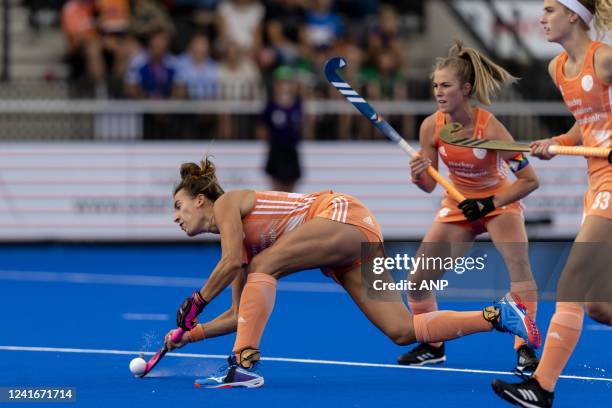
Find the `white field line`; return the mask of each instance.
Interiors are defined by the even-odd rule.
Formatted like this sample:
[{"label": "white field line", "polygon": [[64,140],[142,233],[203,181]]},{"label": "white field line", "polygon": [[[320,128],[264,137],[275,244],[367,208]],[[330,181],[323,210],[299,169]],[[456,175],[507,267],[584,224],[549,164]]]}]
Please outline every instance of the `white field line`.
[{"label": "white field line", "polygon": [[[479,374],[514,375],[510,372],[489,370],[437,367],[402,366],[394,364],[387,364],[324,360],[275,357],[263,357],[262,361],[308,364],[313,364],[343,366],[384,368],[448,372]],[[63,348],[43,347],[0,346],[0,351],[50,352],[59,353],[128,355],[136,356],[140,354],[149,355],[156,354],[153,352],[148,352],[121,350],[96,349]],[[217,359],[227,359],[226,355],[201,354],[187,353],[168,353],[167,356],[186,358]],[[565,375],[561,375],[559,378],[589,381],[597,381],[612,382],[612,378]]]}]

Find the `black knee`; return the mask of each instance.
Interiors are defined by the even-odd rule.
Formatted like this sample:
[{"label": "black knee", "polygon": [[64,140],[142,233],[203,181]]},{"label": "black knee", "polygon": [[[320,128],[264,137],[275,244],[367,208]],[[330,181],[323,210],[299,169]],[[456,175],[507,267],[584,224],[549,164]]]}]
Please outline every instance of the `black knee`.
[{"label": "black knee", "polygon": [[265,274],[270,275],[277,279],[279,278],[282,272],[280,269],[273,265],[269,262],[263,257],[258,254],[250,261],[248,269],[248,273],[261,273]]},{"label": "black knee", "polygon": [[607,325],[612,326],[612,303],[606,302],[594,302],[586,304],[586,311],[589,317],[598,322]]},{"label": "black knee", "polygon": [[411,344],[415,342],[416,340],[414,332],[411,328],[408,327],[404,328],[397,328],[393,330],[386,331],[386,335],[396,344],[402,346]]}]

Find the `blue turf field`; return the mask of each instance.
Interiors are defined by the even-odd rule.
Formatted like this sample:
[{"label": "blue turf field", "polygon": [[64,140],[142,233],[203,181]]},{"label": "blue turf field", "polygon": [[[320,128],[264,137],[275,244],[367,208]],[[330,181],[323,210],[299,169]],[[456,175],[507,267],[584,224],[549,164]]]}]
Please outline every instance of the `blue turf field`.
[{"label": "blue turf field", "polygon": [[[488,371],[510,372],[515,361],[511,337],[497,333],[473,335],[447,344],[448,362],[430,369],[400,368],[394,365],[395,357],[407,349],[395,346],[372,326],[341,289],[316,271],[299,273],[279,284],[276,306],[262,342],[263,356],[279,360],[264,361],[261,368],[267,382],[264,388],[255,390],[201,390],[193,387],[193,380],[214,371],[231,349],[233,336],[213,339],[181,349],[182,356],[167,356],[147,379],[133,379],[128,370],[128,362],[140,351],[156,351],[161,346],[163,334],[174,325],[174,314],[179,304],[206,276],[218,258],[218,248],[212,245],[190,245],[95,246],[75,245],[4,246],[0,248],[0,386],[68,386],[77,388],[77,403],[65,406],[119,407],[188,406],[209,407],[247,405],[251,407],[288,406],[386,407],[449,406],[492,407],[505,405],[490,391],[490,383],[495,377],[514,378],[506,374],[496,374]],[[564,378],[558,383],[555,407],[608,407],[612,405],[612,331],[587,319],[581,340],[566,370],[565,375],[589,378]],[[210,317],[226,308],[229,301],[228,291],[205,309],[205,316]],[[552,311],[552,304],[541,304],[537,315],[540,327],[544,332]],[[481,307],[481,303],[441,303],[441,308],[474,309]]]}]

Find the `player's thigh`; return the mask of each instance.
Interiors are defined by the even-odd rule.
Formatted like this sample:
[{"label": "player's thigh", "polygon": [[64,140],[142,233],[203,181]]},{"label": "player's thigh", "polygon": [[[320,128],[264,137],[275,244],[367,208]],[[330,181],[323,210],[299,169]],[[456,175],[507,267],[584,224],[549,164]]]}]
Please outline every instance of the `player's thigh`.
[{"label": "player's thigh", "polygon": [[468,228],[461,222],[434,222],[422,240],[423,243],[432,242],[436,243],[439,242],[472,242],[476,236],[472,230]]},{"label": "player's thigh", "polygon": [[487,224],[487,230],[493,242],[503,258],[510,274],[511,282],[533,280],[529,260],[529,247],[527,235],[524,225],[524,221],[521,215],[513,213],[503,213],[491,219]]},{"label": "player's thigh", "polygon": [[279,238],[274,244],[254,257],[250,265],[250,272],[259,272],[273,275],[278,278],[297,271],[325,266],[330,267],[347,265],[361,256],[361,243],[367,241],[367,237],[355,226],[319,217],[316,217]]},{"label": "player's thigh", "polygon": [[[412,343],[416,341],[412,321],[412,316],[402,300],[400,291],[392,290],[379,291],[368,285],[363,284],[371,279],[363,279],[362,273],[368,273],[368,271],[362,271],[360,266],[357,266],[338,277],[340,283],[367,318],[378,328],[393,341],[398,344],[404,345]],[[392,282],[392,278],[386,273],[379,278],[383,282]]]},{"label": "player's thigh", "polygon": [[440,262],[434,262],[435,259],[457,258],[465,255],[471,247],[475,238],[474,232],[461,223],[450,223],[434,222],[432,226],[423,239],[415,255],[416,257],[420,257],[422,261],[414,271],[411,271],[410,279],[417,283],[423,280],[437,279],[445,273],[444,269],[440,268]]},{"label": "player's thigh", "polygon": [[585,219],[571,249],[567,260],[560,277],[557,289],[558,300],[567,301],[574,301],[579,302],[612,299],[612,280],[609,275],[610,265],[612,265],[612,220],[594,215],[589,215]]}]

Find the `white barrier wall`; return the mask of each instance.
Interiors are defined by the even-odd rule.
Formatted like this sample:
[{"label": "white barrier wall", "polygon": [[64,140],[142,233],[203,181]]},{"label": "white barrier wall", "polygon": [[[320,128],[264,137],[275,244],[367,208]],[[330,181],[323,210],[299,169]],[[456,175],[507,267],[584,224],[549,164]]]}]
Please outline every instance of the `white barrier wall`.
[{"label": "white barrier wall", "polygon": [[[216,163],[220,180],[226,190],[246,188],[267,189],[269,185],[263,170],[266,152],[266,146],[258,142],[210,143],[173,143],[100,144],[50,143],[2,144],[0,148],[0,239],[6,241],[37,240],[164,240],[187,239],[172,221],[172,193],[180,164],[185,161],[197,161],[208,152]],[[305,176],[298,191],[309,192],[329,188],[356,196],[369,206],[379,220],[387,239],[421,238],[430,225],[442,194],[439,187],[429,196],[409,183],[408,157],[391,143],[382,142],[329,143],[307,143],[301,147]],[[550,162],[531,160],[541,178],[541,188],[524,201],[528,220],[549,219],[553,223],[530,227],[531,238],[573,237],[580,225],[582,206],[582,195],[586,187],[585,160],[580,158],[559,157]]]}]

